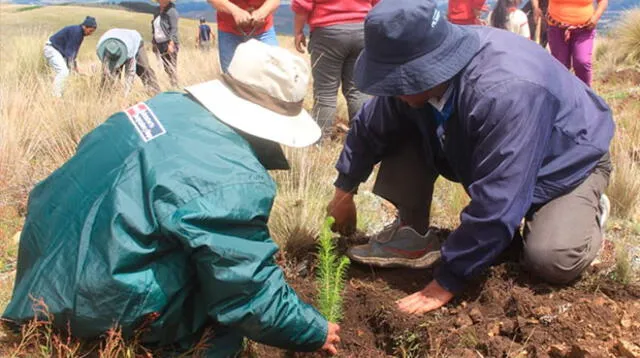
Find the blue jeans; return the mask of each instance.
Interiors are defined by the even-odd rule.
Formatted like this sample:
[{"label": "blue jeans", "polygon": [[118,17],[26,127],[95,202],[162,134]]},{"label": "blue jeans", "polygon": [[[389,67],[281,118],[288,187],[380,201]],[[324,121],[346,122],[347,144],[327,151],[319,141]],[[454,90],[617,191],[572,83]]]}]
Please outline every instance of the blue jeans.
[{"label": "blue jeans", "polygon": [[278,43],[274,27],[272,27],[264,33],[257,34],[250,36],[237,35],[232,33],[225,32],[218,30],[218,41],[220,65],[223,72],[227,72],[228,67],[232,59],[238,45],[252,38],[270,45],[278,46]]}]

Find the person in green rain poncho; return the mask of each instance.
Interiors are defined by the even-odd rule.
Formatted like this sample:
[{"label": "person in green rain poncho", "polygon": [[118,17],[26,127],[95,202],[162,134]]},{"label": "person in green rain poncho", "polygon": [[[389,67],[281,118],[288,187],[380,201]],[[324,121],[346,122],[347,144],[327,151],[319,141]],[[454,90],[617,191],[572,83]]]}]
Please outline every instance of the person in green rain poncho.
[{"label": "person in green rain poncho", "polygon": [[227,72],[221,79],[186,87],[186,93],[165,92],[113,115],[82,139],[74,156],[34,188],[29,197],[28,212],[20,241],[16,285],[3,318],[17,326],[33,318],[33,299],[44,299],[57,327],[68,328],[76,337],[96,338],[117,324],[127,338],[144,328],[139,340],[148,347],[167,347],[168,351],[183,352],[199,341],[205,332],[214,332],[208,343],[207,357],[230,357],[240,351],[244,337],[269,345],[300,351],[322,350],[335,355],[340,326],[326,321],[317,310],[302,301],[286,282],[282,271],[272,258],[278,247],[270,237],[267,224],[277,187],[266,170],[288,169],[288,163],[279,144],[301,148],[317,142],[322,132],[302,106],[309,82],[309,69],[304,60],[283,49],[252,40],[240,45]]}]

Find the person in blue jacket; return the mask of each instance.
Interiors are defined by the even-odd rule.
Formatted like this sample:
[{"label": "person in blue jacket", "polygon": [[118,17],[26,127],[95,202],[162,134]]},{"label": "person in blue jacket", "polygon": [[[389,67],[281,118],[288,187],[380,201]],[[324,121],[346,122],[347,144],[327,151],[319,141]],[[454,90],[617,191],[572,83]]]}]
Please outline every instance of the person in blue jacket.
[{"label": "person in blue jacket", "polygon": [[72,69],[79,73],[76,59],[81,45],[85,37],[93,34],[97,27],[97,23],[95,17],[87,16],[83,22],[79,25],[66,26],[50,37],[44,47],[44,55],[49,65],[55,73],[54,86],[54,96],[61,97],[64,89],[64,84]]},{"label": "person in blue jacket", "polygon": [[[493,263],[512,242],[524,218],[521,260],[525,269],[551,283],[564,285],[577,278],[594,259],[602,245],[604,224],[608,213],[608,201],[604,195],[611,169],[609,147],[614,131],[612,113],[605,102],[535,43],[511,33],[487,27],[459,26],[449,23],[431,0],[385,0],[376,6],[365,19],[365,47],[356,64],[355,82],[359,89],[375,97],[365,104],[353,122],[336,166],[338,173],[334,197],[327,208],[336,221],[334,229],[346,235],[355,229],[356,209],[353,199],[359,184],[367,179],[376,163],[381,162],[374,191],[394,204],[398,210],[398,220],[363,245],[352,247],[347,254],[356,262],[381,266],[428,267],[440,258],[433,280],[422,290],[398,301],[399,310],[419,315],[442,306],[463,290],[474,277]],[[435,181],[439,175],[462,184],[471,200],[461,213],[459,225],[442,244],[428,232],[430,207]]]},{"label": "person in blue jacket", "polygon": [[169,356],[191,350],[199,341],[208,348],[205,357],[232,357],[242,348],[244,337],[266,344],[297,351],[322,350],[335,355],[339,326],[326,320],[314,307],[304,302],[290,286],[273,256],[278,249],[269,232],[268,222],[277,187],[267,170],[288,169],[288,163],[280,146],[305,147],[320,139],[321,130],[302,106],[309,82],[310,69],[305,61],[286,50],[251,40],[239,46],[224,78],[187,87],[185,92],[165,92],[115,114],[83,138],[74,156],[33,189],[29,196],[28,212],[20,240],[16,281],[12,298],[1,318],[18,326],[34,318],[33,300],[43,299],[54,326],[81,338],[97,338],[117,324],[126,339],[136,336],[145,347]]}]

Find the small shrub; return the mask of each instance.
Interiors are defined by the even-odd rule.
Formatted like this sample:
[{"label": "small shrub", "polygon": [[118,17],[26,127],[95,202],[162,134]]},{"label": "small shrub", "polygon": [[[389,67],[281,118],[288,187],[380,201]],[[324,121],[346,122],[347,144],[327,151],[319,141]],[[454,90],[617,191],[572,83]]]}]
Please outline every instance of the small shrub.
[{"label": "small shrub", "polygon": [[350,262],[346,256],[338,257],[335,252],[335,245],[333,241],[333,236],[331,231],[331,227],[335,221],[333,217],[329,217],[325,221],[320,234],[318,261],[318,302],[319,310],[329,322],[339,322],[342,317],[342,294],[344,286],[346,273]]}]

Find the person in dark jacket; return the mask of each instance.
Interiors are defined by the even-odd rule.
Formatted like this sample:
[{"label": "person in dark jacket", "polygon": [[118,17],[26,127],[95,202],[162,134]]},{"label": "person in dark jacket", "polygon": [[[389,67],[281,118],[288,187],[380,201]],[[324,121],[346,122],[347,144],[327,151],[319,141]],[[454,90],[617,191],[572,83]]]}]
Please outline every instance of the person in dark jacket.
[{"label": "person in dark jacket", "polygon": [[80,47],[85,37],[90,35],[97,29],[97,23],[95,17],[87,16],[83,22],[79,25],[73,25],[65,27],[50,37],[44,47],[44,55],[49,65],[55,73],[54,86],[54,95],[58,97],[62,96],[66,79],[69,75],[71,68],[79,73],[76,58]]},{"label": "person in dark jacket", "polygon": [[172,87],[178,87],[177,63],[178,59],[179,43],[178,23],[179,15],[175,5],[172,0],[158,0],[159,4],[158,10],[154,15],[152,22],[152,37],[153,51],[159,55],[166,73],[169,75]]},{"label": "person in dark jacket", "polygon": [[[336,166],[338,173],[335,194],[327,209],[336,220],[334,229],[346,234],[354,230],[356,209],[353,198],[359,184],[367,179],[376,163],[381,162],[374,191],[398,207],[398,221],[370,239],[369,244],[352,247],[348,252],[353,261],[380,266],[428,267],[441,258],[433,280],[422,290],[398,301],[400,311],[417,314],[428,312],[445,304],[511,245],[524,217],[525,221],[522,254],[523,267],[550,283],[564,284],[576,279],[595,258],[602,245],[604,224],[608,211],[608,201],[603,194],[608,182],[610,170],[609,147],[614,131],[611,111],[605,102],[535,43],[515,34],[488,27],[459,26],[449,23],[430,0],[381,1],[365,19],[365,47],[356,64],[355,83],[364,92],[376,96],[365,104],[355,119]],[[430,206],[435,180],[439,175],[462,184],[471,200],[461,213],[460,224],[440,247],[438,239],[428,231]]]},{"label": "person in dark jacket", "polygon": [[142,344],[170,355],[188,350],[205,337],[206,357],[232,357],[241,349],[244,337],[266,344],[299,351],[323,350],[335,355],[339,326],[327,321],[315,308],[299,299],[272,256],[278,251],[267,226],[277,187],[267,171],[290,168],[279,144],[302,148],[319,140],[321,130],[301,105],[308,87],[310,71],[306,62],[288,51],[252,40],[239,46],[225,77],[185,88],[187,92],[166,92],[115,114],[83,138],[74,156],[31,191],[29,198],[28,213],[21,235],[15,289],[2,318],[19,325],[33,319],[33,298],[44,300],[55,326],[82,338],[97,338],[117,324],[126,338],[136,335]]}]

